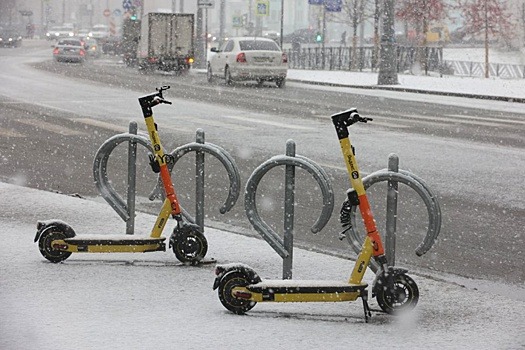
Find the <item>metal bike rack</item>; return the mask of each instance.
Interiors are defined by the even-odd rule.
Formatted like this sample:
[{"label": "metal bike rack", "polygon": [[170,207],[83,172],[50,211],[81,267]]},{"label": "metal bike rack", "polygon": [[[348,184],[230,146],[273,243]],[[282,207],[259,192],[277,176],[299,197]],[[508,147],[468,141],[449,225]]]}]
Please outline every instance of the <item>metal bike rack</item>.
[{"label": "metal bike rack", "polygon": [[[295,154],[295,144],[293,140],[288,140],[286,144],[286,155],[279,155],[271,158],[255,169],[248,180],[245,190],[245,199],[244,204],[246,214],[250,222],[255,229],[283,259],[283,279],[292,279],[293,252],[293,238],[295,183],[295,167],[302,168],[311,174],[318,183],[322,192],[323,200],[323,207],[320,215],[311,228],[312,233],[318,233],[327,223],[330,219],[334,204],[334,194],[327,174],[321,167],[312,161],[305,157]],[[275,167],[285,165],[285,194],[284,239],[279,236],[269,225],[262,220],[257,210],[256,201],[256,194],[258,186],[261,180],[268,171]]]},{"label": "metal bike rack", "polygon": [[[429,220],[429,224],[426,235],[421,243],[415,250],[416,255],[421,256],[430,250],[439,235],[441,227],[441,210],[436,196],[421,178],[407,171],[398,168],[399,160],[397,155],[391,154],[389,157],[388,168],[377,171],[365,177],[363,181],[365,189],[367,189],[376,183],[386,181],[388,185],[387,200],[385,244],[385,251],[390,266],[395,266],[395,260],[396,223],[397,213],[397,196],[398,184],[402,183],[413,189],[421,198],[426,206]],[[357,206],[353,206],[349,209],[350,217],[350,225],[343,231],[349,233],[348,241],[355,252],[359,254],[364,240],[364,235],[360,234],[356,229],[356,212]],[[376,262],[372,260],[370,266],[375,273],[379,268]]]},{"label": "metal bike rack", "polygon": [[[130,122],[129,127],[129,133],[118,134],[105,141],[98,150],[94,158],[93,171],[95,185],[101,195],[126,223],[126,234],[134,234],[135,207],[136,171],[136,157],[137,143],[147,148],[149,152],[153,152],[150,142],[146,137],[137,134],[137,122]],[[124,142],[128,142],[128,173],[127,202],[118,194],[108,179],[107,172],[107,165],[110,154],[117,146]]]},{"label": "metal bike rack", "polygon": [[[205,132],[201,129],[197,129],[196,134],[196,142],[190,143],[177,148],[170,153],[171,157],[168,167],[171,172],[175,164],[185,155],[191,152],[196,152],[196,214],[194,219],[184,208],[181,208],[183,216],[191,222],[200,226],[203,231],[204,227],[204,181],[205,173],[204,169],[205,161],[205,153],[212,155],[220,161],[226,170],[230,181],[229,192],[226,200],[220,209],[220,213],[224,214],[232,209],[236,202],[240,194],[240,175],[238,169],[234,160],[229,153],[219,146],[211,143],[205,143]],[[158,184],[149,195],[149,199],[153,200],[157,198],[164,199],[164,195],[159,178]]]},{"label": "metal bike rack", "polygon": [[[126,223],[126,234],[134,234],[136,178],[136,166],[137,144],[146,147],[150,153],[154,153],[148,138],[137,134],[137,122],[130,122],[129,133],[118,134],[105,141],[98,150],[94,158],[93,173],[96,187],[101,195]],[[190,221],[197,224],[204,230],[204,154],[208,153],[216,157],[225,167],[228,173],[230,184],[229,193],[226,201],[220,209],[221,214],[228,212],[235,205],[240,193],[240,177],[238,169],[234,160],[224,149],[218,146],[204,141],[204,131],[198,129],[196,133],[196,142],[187,144],[176,149],[171,154],[173,161],[168,165],[171,172],[176,162],[184,155],[192,151],[196,151],[196,215],[194,219],[181,207],[183,215]],[[110,153],[122,142],[128,142],[128,173],[127,202],[116,192],[107,175],[107,166]],[[150,201],[156,198],[164,199],[164,193],[158,183],[149,196]]]}]

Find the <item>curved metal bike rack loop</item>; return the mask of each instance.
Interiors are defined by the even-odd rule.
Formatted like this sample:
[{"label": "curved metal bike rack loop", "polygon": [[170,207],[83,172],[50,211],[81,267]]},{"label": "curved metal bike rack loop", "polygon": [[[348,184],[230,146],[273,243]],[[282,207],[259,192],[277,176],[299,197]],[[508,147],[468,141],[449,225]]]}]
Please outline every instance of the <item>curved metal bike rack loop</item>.
[{"label": "curved metal bike rack loop", "polygon": [[[198,225],[204,230],[204,212],[203,208],[204,196],[204,153],[208,153],[218,159],[226,169],[230,183],[228,195],[223,205],[219,210],[221,214],[225,214],[233,208],[240,194],[241,181],[239,172],[235,162],[231,155],[221,147],[211,143],[204,143],[204,131],[198,128],[196,137],[197,141],[178,147],[170,153],[171,157],[168,167],[171,172],[178,161],[185,155],[191,152],[196,152],[197,161],[196,162],[196,214],[194,219],[184,208],[181,207],[183,216],[189,221]],[[164,191],[161,190],[162,186],[159,178],[157,185],[149,195],[149,199],[153,200],[157,198],[164,199]]]},{"label": "curved metal bike rack loop", "polygon": [[[401,169],[397,172],[386,169],[382,169],[367,176],[363,179],[365,189],[367,189],[377,182],[391,181],[397,183],[402,183],[413,189],[422,199],[427,209],[429,224],[426,235],[421,243],[415,250],[416,256],[421,256],[430,250],[439,235],[441,227],[441,212],[439,204],[435,195],[421,178],[407,171]],[[346,228],[348,241],[355,252],[359,254],[365,237],[356,230],[356,212],[357,206],[352,206],[350,210],[350,226]],[[378,264],[372,260],[370,264],[371,268],[375,273],[379,268]]]},{"label": "curved metal bike rack loop", "polygon": [[129,205],[124,200],[116,191],[108,179],[107,172],[107,165],[110,154],[118,145],[124,142],[127,142],[131,144],[139,144],[144,146],[151,152],[153,152],[150,142],[146,137],[130,133],[122,133],[114,136],[105,141],[100,147],[97,152],[94,159],[93,170],[95,185],[101,195],[110,205],[124,221],[130,220],[131,216]]},{"label": "curved metal bike rack loop", "polygon": [[[287,150],[286,155],[279,155],[271,158],[263,163],[255,169],[248,180],[245,189],[245,198],[244,203],[246,215],[254,228],[283,259],[283,278],[292,278],[293,250],[293,230],[295,178],[295,167],[302,168],[311,174],[320,186],[323,198],[323,204],[320,216],[311,227],[312,233],[317,233],[326,225],[330,218],[334,205],[334,194],[327,174],[319,165],[305,157],[299,155],[295,155],[295,143],[290,139],[287,143]],[[285,230],[283,239],[261,218],[257,210],[256,201],[257,188],[261,180],[267,172],[275,167],[283,165],[287,167],[286,171],[285,198]]]}]

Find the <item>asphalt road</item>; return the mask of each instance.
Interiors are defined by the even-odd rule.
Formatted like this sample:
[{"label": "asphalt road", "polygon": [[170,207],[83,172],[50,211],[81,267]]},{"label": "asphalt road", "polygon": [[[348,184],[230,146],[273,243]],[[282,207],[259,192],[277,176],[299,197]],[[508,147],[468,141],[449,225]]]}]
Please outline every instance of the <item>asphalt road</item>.
[{"label": "asphalt road", "polygon": [[[160,74],[145,75],[119,64],[117,59],[108,57],[82,65],[52,63],[48,43],[34,41],[17,50],[0,50],[0,165],[0,180],[26,186],[95,198],[98,194],[93,184],[92,160],[99,146],[116,133],[125,131],[130,120],[135,120],[144,131],[136,98],[161,85],[172,86],[165,96],[174,102],[174,106],[161,106],[155,110],[164,146],[169,150],[194,140],[197,127],[205,130],[207,141],[222,146],[235,158],[244,186],[253,169],[273,155],[284,154],[286,140],[293,139],[297,145],[297,153],[306,156],[321,165],[328,173],[336,193],[336,207],[329,223],[321,233],[314,235],[308,231],[319,214],[322,201],[314,180],[302,170],[297,172],[295,236],[297,244],[319,250],[352,256],[347,243],[338,241],[338,211],[349,185],[337,139],[329,118],[332,113],[357,106],[361,114],[375,118],[371,124],[352,127],[351,132],[361,170],[366,174],[385,167],[389,153],[399,154],[402,167],[422,177],[437,194],[443,213],[442,231],[438,241],[429,253],[419,258],[413,252],[426,233],[427,219],[421,201],[401,186],[398,222],[397,263],[423,271],[429,270],[472,278],[511,283],[525,283],[525,271],[523,262],[525,211],[525,189],[522,172],[525,167],[525,116],[514,104],[497,102],[489,106],[482,102],[474,109],[470,100],[430,97],[426,102],[396,98],[387,98],[352,89],[318,88],[289,82],[284,90],[270,85],[259,88],[248,83],[229,87],[220,82],[209,85],[204,75],[193,73],[183,76]],[[218,161],[206,158],[206,225],[246,234],[255,234],[245,216],[242,195],[231,212],[221,216],[218,211],[226,197],[228,186],[227,175]],[[282,232],[284,171],[272,170],[259,189],[260,214],[277,232]],[[193,212],[194,160],[190,155],[178,163],[174,178],[183,205]],[[139,150],[138,209],[154,213],[159,205],[146,199],[156,180],[149,169],[145,151]],[[125,193],[126,150],[122,146],[111,159],[109,173],[115,187],[121,194]],[[371,191],[380,228],[384,209],[384,188]],[[55,218],[59,216],[50,205],[49,216]],[[28,205],[46,206],[28,199]]]}]

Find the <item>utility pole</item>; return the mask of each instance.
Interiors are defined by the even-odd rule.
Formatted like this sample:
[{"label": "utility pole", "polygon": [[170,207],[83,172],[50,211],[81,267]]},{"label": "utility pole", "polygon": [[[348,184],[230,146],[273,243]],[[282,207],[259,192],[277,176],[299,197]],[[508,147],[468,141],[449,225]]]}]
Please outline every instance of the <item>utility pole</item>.
[{"label": "utility pole", "polygon": [[384,0],[384,8],[382,26],[380,57],[380,62],[378,78],[378,85],[398,85],[397,64],[397,56],[395,42],[394,19],[394,0]]},{"label": "utility pole", "polygon": [[484,3],[484,16],[485,26],[484,30],[485,40],[485,78],[489,78],[489,44],[488,42],[489,38],[488,34],[489,30],[488,19],[488,7],[487,0],[485,0]]},{"label": "utility pole", "polygon": [[326,8],[324,4],[322,6],[322,31],[321,50],[321,59],[322,69],[325,69],[325,48],[326,28]]},{"label": "utility pole", "polygon": [[284,16],[284,0],[281,0],[281,12],[280,23],[280,46],[282,50],[283,48],[283,34]]}]

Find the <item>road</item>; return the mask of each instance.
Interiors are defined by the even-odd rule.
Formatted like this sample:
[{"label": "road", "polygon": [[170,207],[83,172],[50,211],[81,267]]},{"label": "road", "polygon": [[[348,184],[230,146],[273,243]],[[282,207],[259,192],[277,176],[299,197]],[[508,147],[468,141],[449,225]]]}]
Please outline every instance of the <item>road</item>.
[{"label": "road", "polygon": [[[304,171],[298,171],[296,203],[295,238],[298,245],[353,257],[347,243],[339,241],[339,207],[344,199],[348,181],[337,139],[329,118],[332,113],[356,106],[362,114],[374,118],[372,123],[352,127],[351,132],[361,170],[366,174],[385,167],[389,153],[398,153],[401,167],[422,177],[437,194],[444,215],[440,238],[431,251],[422,257],[416,257],[414,250],[426,233],[427,219],[421,201],[401,187],[398,221],[397,263],[422,272],[428,271],[490,281],[522,284],[525,280],[524,258],[525,190],[522,172],[525,167],[525,115],[516,104],[475,101],[430,96],[424,101],[411,95],[374,92],[337,88],[317,88],[289,82],[285,89],[242,84],[230,87],[221,82],[209,85],[203,74],[191,73],[185,76],[161,74],[143,75],[109,57],[82,66],[51,62],[48,43],[33,41],[18,50],[0,50],[0,165],[0,180],[36,188],[96,198],[98,194],[93,184],[92,160],[99,146],[116,133],[126,131],[128,123],[133,120],[144,130],[137,98],[161,85],[172,86],[165,96],[175,104],[156,108],[155,115],[165,148],[171,150],[195,139],[195,129],[202,128],[206,133],[206,141],[222,146],[235,158],[244,186],[253,169],[274,155],[284,154],[286,140],[294,139],[298,153],[320,164],[328,173],[336,193],[336,207],[329,223],[321,233],[314,235],[308,230],[320,213],[320,192],[315,183]],[[206,225],[244,234],[255,234],[245,216],[242,196],[231,212],[221,216],[218,210],[226,197],[228,186],[227,175],[216,160],[206,158]],[[278,232],[282,232],[284,172],[272,170],[259,188],[261,216]],[[177,166],[174,178],[183,206],[193,211],[193,157],[185,157]],[[138,209],[154,213],[159,205],[146,199],[156,180],[149,169],[145,152],[139,152]],[[125,194],[125,148],[117,149],[110,162],[109,175],[120,194]],[[383,192],[379,189],[371,192],[377,206],[379,227]],[[60,217],[50,209],[50,217]]]}]

